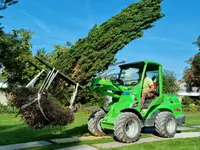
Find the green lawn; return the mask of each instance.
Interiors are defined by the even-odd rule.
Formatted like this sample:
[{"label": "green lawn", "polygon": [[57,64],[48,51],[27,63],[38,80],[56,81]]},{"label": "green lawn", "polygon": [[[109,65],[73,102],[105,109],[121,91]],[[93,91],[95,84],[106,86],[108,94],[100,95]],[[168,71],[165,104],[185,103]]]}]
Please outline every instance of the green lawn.
[{"label": "green lawn", "polygon": [[0,145],[4,145],[16,143],[40,140],[47,140],[55,138],[59,138],[74,137],[85,135],[89,135],[87,128],[87,120],[89,116],[90,115],[86,114],[77,113],[76,116],[74,123],[68,126],[64,127],[48,127],[41,130],[33,130],[28,127],[21,119],[14,114],[1,114],[0,117]]},{"label": "green lawn", "polygon": [[[118,148],[110,149],[108,150],[200,150],[200,137],[198,138],[194,138],[182,139],[170,140],[157,142],[147,143],[139,144],[128,146]],[[102,150],[106,150],[104,149],[99,149]]]},{"label": "green lawn", "polygon": [[186,126],[196,125],[200,125],[200,112],[187,112],[183,113],[186,115]]},{"label": "green lawn", "polygon": [[[87,122],[89,115],[90,114],[80,113],[76,113],[76,118],[74,123],[68,126],[64,127],[53,127],[45,128],[41,130],[33,130],[23,123],[23,121],[21,120],[13,114],[1,114],[0,117],[0,145],[4,145],[17,143],[33,141],[44,140],[48,141],[48,140],[56,138],[65,138],[81,136],[85,135],[89,135],[87,128]],[[187,118],[186,126],[187,125],[189,125],[200,124],[200,113],[185,113]],[[105,139],[93,141],[86,141],[87,144],[88,143],[94,144],[95,143],[107,141],[108,142],[114,140],[111,138],[109,139]],[[46,149],[59,146],[57,144],[53,144]],[[151,134],[142,134],[142,137],[147,137],[151,136]],[[85,143],[85,142],[80,142],[79,144]],[[63,146],[67,146],[64,143]]]}]

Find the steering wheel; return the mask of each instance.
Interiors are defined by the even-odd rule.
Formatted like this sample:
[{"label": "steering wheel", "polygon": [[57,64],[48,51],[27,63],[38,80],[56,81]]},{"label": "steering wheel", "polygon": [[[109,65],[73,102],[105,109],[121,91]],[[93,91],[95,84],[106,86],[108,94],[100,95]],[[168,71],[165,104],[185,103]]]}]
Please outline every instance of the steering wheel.
[{"label": "steering wheel", "polygon": [[138,83],[138,80],[133,80],[135,81],[131,82],[131,85],[134,85]]},{"label": "steering wheel", "polygon": [[115,80],[114,79],[114,83],[117,84],[124,85],[124,81],[118,78]]},{"label": "steering wheel", "polygon": [[139,79],[130,79],[128,80],[124,80],[124,83],[131,85],[133,85],[137,84]]}]

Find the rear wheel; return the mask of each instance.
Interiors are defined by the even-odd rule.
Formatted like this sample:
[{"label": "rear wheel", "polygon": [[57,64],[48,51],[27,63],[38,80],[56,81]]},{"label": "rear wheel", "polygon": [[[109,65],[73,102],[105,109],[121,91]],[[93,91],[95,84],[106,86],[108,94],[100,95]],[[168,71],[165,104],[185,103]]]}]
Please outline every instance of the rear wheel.
[{"label": "rear wheel", "polygon": [[98,110],[100,111],[97,111],[91,114],[91,115],[88,122],[88,129],[92,135],[97,136],[102,136],[106,135],[106,134],[101,127],[101,120],[103,120],[103,118],[104,118],[106,114],[103,110]]},{"label": "rear wheel", "polygon": [[140,135],[141,129],[141,125],[140,120],[136,114],[129,112],[124,112],[117,117],[115,121],[114,132],[115,137],[118,141],[128,143],[134,142],[138,140]]},{"label": "rear wheel", "polygon": [[159,136],[167,138],[174,137],[174,136],[176,133],[177,129],[177,125],[176,120],[174,116],[171,112],[166,112],[166,111],[164,112],[160,112],[157,116],[155,122],[155,127],[156,131]]}]

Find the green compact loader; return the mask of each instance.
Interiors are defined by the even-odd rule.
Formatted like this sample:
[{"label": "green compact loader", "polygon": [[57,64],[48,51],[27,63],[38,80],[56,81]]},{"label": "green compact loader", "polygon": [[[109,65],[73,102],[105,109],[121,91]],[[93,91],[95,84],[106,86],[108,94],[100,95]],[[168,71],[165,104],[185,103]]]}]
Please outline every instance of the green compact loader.
[{"label": "green compact loader", "polygon": [[[147,127],[155,127],[156,134],[165,138],[169,138],[174,137],[177,131],[177,125],[181,125],[185,123],[185,117],[182,113],[182,106],[179,100],[178,96],[171,94],[163,94],[163,76],[162,65],[155,62],[147,61],[138,62],[120,65],[120,71],[119,75],[115,80],[111,80],[102,78],[95,78],[91,79],[91,89],[101,91],[103,95],[112,97],[112,101],[107,108],[101,107],[101,109],[91,114],[91,115],[88,121],[88,128],[91,134],[95,136],[104,136],[109,131],[113,131],[116,139],[121,142],[128,143],[137,141],[139,139],[142,128]],[[146,99],[141,110],[140,106],[140,102],[142,94],[142,90],[145,74],[153,80],[155,89],[154,95],[151,99]]]}]

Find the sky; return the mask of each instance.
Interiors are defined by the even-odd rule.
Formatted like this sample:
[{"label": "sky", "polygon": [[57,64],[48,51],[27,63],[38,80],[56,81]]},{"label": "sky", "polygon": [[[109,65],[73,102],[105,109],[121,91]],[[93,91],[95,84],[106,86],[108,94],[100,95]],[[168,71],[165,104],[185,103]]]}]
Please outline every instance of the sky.
[{"label": "sky", "polygon": [[[57,1],[53,0],[19,0],[19,2],[15,5],[8,7],[5,11],[1,12],[5,18],[1,20],[2,24],[5,26],[4,30],[9,33],[13,29],[20,29],[22,28],[34,31],[33,39],[30,41],[33,45],[32,50],[34,55],[39,48],[45,48],[47,52],[51,52],[55,44],[63,44],[68,41],[74,43],[80,38],[86,37],[91,28],[96,24],[99,25],[101,24],[113,16],[121,12],[125,8],[131,4],[140,0],[61,0]],[[174,72],[179,80],[183,75],[184,68],[188,66],[185,61],[198,52],[197,47],[192,44],[200,34],[200,16],[199,18],[200,10],[199,8],[200,2],[199,0],[193,0],[189,2],[188,0],[164,0],[161,5],[163,14],[166,16],[153,24],[156,26],[145,31],[143,37],[133,41],[117,53],[116,58],[120,61],[125,59],[127,63],[144,60],[148,60],[155,61],[162,64],[164,69],[167,69]]]}]

